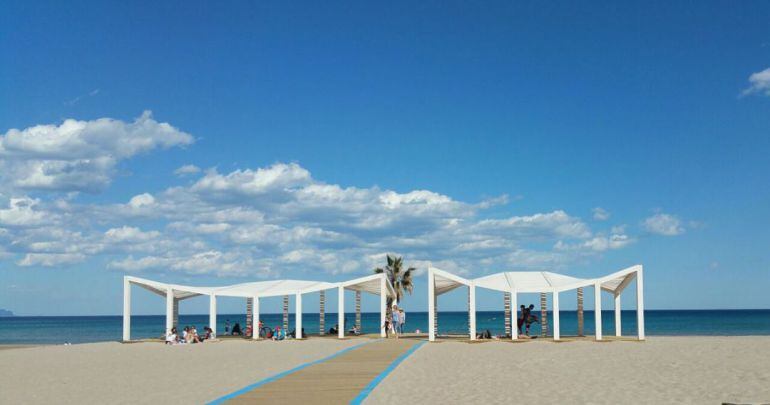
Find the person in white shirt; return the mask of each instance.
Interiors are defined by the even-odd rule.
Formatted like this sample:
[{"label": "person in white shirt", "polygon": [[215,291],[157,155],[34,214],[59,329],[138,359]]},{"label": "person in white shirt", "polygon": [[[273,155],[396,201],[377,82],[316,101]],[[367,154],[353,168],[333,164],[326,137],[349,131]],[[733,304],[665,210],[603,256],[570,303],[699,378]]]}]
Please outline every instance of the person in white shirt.
[{"label": "person in white shirt", "polygon": [[166,339],[166,344],[170,344],[172,345],[177,343],[178,338],[177,331],[176,327],[172,327],[171,331],[167,334]]}]

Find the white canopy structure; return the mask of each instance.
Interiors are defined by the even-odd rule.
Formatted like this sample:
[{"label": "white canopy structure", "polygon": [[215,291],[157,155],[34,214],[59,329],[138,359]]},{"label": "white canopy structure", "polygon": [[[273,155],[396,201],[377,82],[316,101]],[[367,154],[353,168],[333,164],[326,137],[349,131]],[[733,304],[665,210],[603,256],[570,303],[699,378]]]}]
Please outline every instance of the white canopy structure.
[{"label": "white canopy structure", "polygon": [[[358,292],[365,292],[380,296],[381,326],[385,323],[387,297],[395,297],[395,292],[385,273],[368,276],[343,282],[328,282],[297,280],[276,280],[244,283],[226,286],[214,287],[192,286],[166,283],[125,275],[124,283],[123,340],[130,341],[131,319],[131,286],[136,285],[166,298],[166,334],[177,324],[179,301],[201,295],[210,296],[209,317],[210,328],[216,333],[216,301],[217,297],[241,297],[247,299],[252,308],[251,325],[257,325],[259,320],[259,298],[295,295],[296,329],[298,336],[302,330],[302,295],[337,288],[339,299],[339,324],[338,328],[339,338],[343,338],[345,329],[344,320],[344,290],[352,290]],[[254,339],[259,339],[259,333],[252,333]],[[385,336],[384,328],[380,335]]]},{"label": "white canopy structure", "polygon": [[[596,323],[595,332],[597,340],[602,340],[601,307],[601,290],[614,294],[615,314],[615,330],[618,337],[621,333],[621,316],[620,295],[632,281],[636,280],[637,316],[638,338],[644,340],[643,268],[640,264],[625,269],[602,277],[590,279],[582,279],[550,272],[502,272],[474,279],[466,279],[442,270],[429,266],[428,272],[429,314],[429,340],[434,341],[436,337],[436,300],[437,296],[463,286],[468,287],[469,301],[469,333],[471,341],[476,339],[475,292],[476,286],[511,294],[511,324],[516,326],[517,293],[551,293],[553,297],[553,340],[560,340],[559,309],[559,292],[593,286],[595,290],[595,317]],[[511,333],[511,339],[518,339],[517,333]]]}]

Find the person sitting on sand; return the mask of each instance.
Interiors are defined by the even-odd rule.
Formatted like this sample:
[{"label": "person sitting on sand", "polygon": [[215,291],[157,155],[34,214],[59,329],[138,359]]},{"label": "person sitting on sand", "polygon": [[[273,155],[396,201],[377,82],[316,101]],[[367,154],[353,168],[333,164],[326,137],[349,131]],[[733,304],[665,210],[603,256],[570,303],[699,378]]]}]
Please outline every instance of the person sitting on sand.
[{"label": "person sitting on sand", "polygon": [[187,338],[188,338],[187,342],[190,343],[195,343],[196,338],[195,334],[195,330],[194,326],[191,326],[188,331]]},{"label": "person sitting on sand", "polygon": [[236,322],[233,327],[232,330],[232,335],[236,335],[241,336],[242,334],[242,332],[240,324]]},{"label": "person sitting on sand", "polygon": [[329,334],[332,335],[337,334],[338,332],[338,324],[335,324],[335,326],[329,329]]},{"label": "person sitting on sand", "polygon": [[191,329],[191,333],[190,334],[192,338],[192,343],[201,343],[202,341],[199,335],[198,334],[196,327],[193,325]]},{"label": "person sitting on sand", "polygon": [[207,326],[203,328],[205,329],[204,330],[205,334],[203,338],[205,340],[210,340],[215,338],[215,336],[212,328],[211,328]]},{"label": "person sitting on sand", "polygon": [[276,326],[272,339],[276,341],[284,340],[286,337],[285,330],[279,326]]},{"label": "person sitting on sand", "polygon": [[165,342],[167,344],[172,344],[170,345],[176,344],[178,339],[176,327],[172,327],[168,334],[167,334]]}]

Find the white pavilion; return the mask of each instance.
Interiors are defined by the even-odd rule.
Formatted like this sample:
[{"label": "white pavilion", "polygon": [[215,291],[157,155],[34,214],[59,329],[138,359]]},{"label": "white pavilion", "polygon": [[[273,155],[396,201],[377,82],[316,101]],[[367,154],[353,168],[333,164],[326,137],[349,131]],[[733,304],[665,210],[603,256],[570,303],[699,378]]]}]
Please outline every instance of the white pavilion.
[{"label": "white pavilion", "polygon": [[[571,290],[578,290],[578,311],[579,327],[582,327],[582,291],[584,287],[594,287],[595,335],[596,340],[602,340],[601,301],[602,290],[613,294],[614,298],[615,332],[616,336],[621,336],[621,295],[631,282],[636,281],[636,307],[638,339],[644,341],[643,266],[636,265],[602,277],[587,279],[582,279],[550,272],[521,271],[511,272],[502,272],[473,279],[467,279],[431,266],[428,270],[428,283],[429,341],[435,341],[437,333],[437,296],[463,286],[468,288],[469,316],[469,336],[471,340],[476,340],[476,287],[503,292],[510,299],[512,333],[516,326],[517,293],[540,293],[543,316],[545,309],[545,294],[552,294],[553,332],[553,340],[561,340],[559,318],[559,293]],[[518,334],[510,333],[511,339],[518,340]]]},{"label": "white pavilion", "polygon": [[[295,295],[295,329],[299,335],[302,330],[302,295],[312,293],[321,293],[320,309],[321,318],[320,329],[322,335],[324,327],[323,320],[325,296],[325,290],[338,289],[338,337],[343,339],[345,330],[344,291],[349,290],[356,292],[356,319],[360,323],[360,301],[362,292],[378,295],[380,299],[380,326],[385,323],[387,297],[395,297],[395,292],[385,274],[376,274],[343,282],[328,282],[297,280],[276,280],[245,283],[216,287],[191,286],[165,283],[131,276],[124,276],[123,331],[123,341],[131,341],[131,286],[138,286],[164,297],[166,302],[166,319],[165,326],[167,334],[177,323],[178,317],[179,301],[198,296],[209,296],[209,324],[216,334],[217,316],[217,297],[239,297],[247,299],[247,312],[251,314],[247,322],[252,325],[258,325],[260,312],[259,307],[261,298],[284,296],[284,309],[288,308],[288,295]],[[254,339],[259,339],[259,333],[252,333]],[[381,335],[385,337],[385,330],[381,329]]]}]

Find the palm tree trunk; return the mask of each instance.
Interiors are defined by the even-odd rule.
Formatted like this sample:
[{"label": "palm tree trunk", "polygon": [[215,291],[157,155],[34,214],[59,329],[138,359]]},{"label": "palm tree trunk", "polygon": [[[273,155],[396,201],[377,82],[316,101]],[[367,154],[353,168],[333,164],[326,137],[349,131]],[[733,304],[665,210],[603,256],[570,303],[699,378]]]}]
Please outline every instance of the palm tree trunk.
[{"label": "palm tree trunk", "polygon": [[578,333],[577,331],[578,336],[584,336],[584,308],[583,287],[577,289],[577,321]]},{"label": "palm tree trunk", "polygon": [[355,318],[355,326],[359,332],[361,329],[361,293],[360,291],[356,291],[355,296],[356,309]]},{"label": "palm tree trunk", "polygon": [[289,318],[289,314],[288,310],[289,306],[289,297],[290,296],[286,295],[283,298],[283,329],[288,332]]},{"label": "palm tree trunk", "polygon": [[546,293],[540,293],[541,317],[540,321],[541,325],[541,336],[546,337],[548,332],[547,309],[547,298]]},{"label": "palm tree trunk", "polygon": [[320,307],[319,312],[319,332],[321,336],[325,336],[325,291],[321,289],[320,293],[319,306]]},{"label": "palm tree trunk", "polygon": [[510,337],[512,332],[511,329],[511,297],[510,293],[504,293],[504,308],[505,316],[504,314],[505,320],[504,322],[505,326],[505,336]]}]

